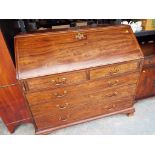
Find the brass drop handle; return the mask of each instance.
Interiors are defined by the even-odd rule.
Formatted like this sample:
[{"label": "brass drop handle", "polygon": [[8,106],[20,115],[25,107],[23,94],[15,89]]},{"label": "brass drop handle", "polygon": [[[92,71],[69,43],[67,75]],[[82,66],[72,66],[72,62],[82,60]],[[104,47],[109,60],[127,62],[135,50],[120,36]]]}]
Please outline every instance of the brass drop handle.
[{"label": "brass drop handle", "polygon": [[119,80],[114,80],[116,81],[111,81],[113,82],[109,81],[108,84],[108,85],[113,86],[118,84]]},{"label": "brass drop handle", "polygon": [[117,96],[117,94],[119,93],[115,92],[111,94],[107,94],[104,96],[109,97]]},{"label": "brass drop handle", "polygon": [[86,35],[85,35],[82,33],[78,32],[75,36],[75,37],[77,40],[81,40],[86,39]]},{"label": "brass drop handle", "polygon": [[67,92],[65,89],[63,92],[63,94],[58,93],[54,93],[54,94],[57,98],[61,98],[65,96],[66,96]]},{"label": "brass drop handle", "polygon": [[61,121],[67,121],[68,117],[69,116],[60,116],[59,119]]},{"label": "brass drop handle", "polygon": [[115,74],[119,72],[119,69],[113,69],[115,70],[112,70],[108,73],[112,74]]},{"label": "brass drop handle", "polygon": [[63,105],[59,105],[59,104],[55,106],[58,107],[59,109],[63,109],[68,108],[66,107],[70,104],[66,103]]},{"label": "brass drop handle", "polygon": [[57,78],[57,80],[52,80],[52,84],[53,83],[57,86],[65,84],[67,79],[65,78]]}]

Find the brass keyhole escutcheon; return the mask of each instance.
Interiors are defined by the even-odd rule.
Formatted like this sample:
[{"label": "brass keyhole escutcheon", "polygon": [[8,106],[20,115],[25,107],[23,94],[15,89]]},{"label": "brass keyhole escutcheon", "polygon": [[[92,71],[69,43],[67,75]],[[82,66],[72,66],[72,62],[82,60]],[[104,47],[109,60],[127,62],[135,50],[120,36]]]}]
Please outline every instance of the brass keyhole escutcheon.
[{"label": "brass keyhole escutcheon", "polygon": [[86,36],[82,33],[78,32],[75,36],[76,39],[81,40],[86,38]]}]

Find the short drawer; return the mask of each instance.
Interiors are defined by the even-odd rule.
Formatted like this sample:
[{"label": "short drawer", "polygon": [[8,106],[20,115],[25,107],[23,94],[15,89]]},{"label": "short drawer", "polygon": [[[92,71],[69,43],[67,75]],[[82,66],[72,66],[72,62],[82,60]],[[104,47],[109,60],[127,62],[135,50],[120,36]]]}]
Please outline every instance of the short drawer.
[{"label": "short drawer", "polygon": [[90,79],[95,79],[105,77],[119,74],[127,72],[135,71],[139,69],[139,61],[131,61],[131,62],[120,64],[115,64],[101,68],[94,69],[90,70]]},{"label": "short drawer", "polygon": [[86,75],[85,71],[81,71],[79,72],[73,72],[60,74],[48,76],[37,78],[29,79],[25,81],[24,82],[26,86],[26,90],[31,90],[31,91],[35,90],[39,90],[49,88],[53,89],[56,88],[60,88],[68,85],[75,84],[82,82],[84,82],[86,79]]},{"label": "short drawer", "polygon": [[47,115],[34,117],[35,122],[38,129],[49,128],[49,127],[52,128],[60,127],[64,125],[80,122],[80,121],[85,120],[102,115],[109,114],[123,109],[132,107],[132,101],[131,99],[128,99],[124,100],[119,100],[112,102],[108,102],[105,104],[101,103],[103,102],[101,101],[96,104],[94,104],[91,101],[92,104],[87,104],[79,106],[78,107],[74,109],[69,111],[70,112],[59,113],[56,115]]},{"label": "short drawer", "polygon": [[51,102],[40,104],[33,106],[30,107],[31,110],[33,115],[36,116],[51,114],[51,115],[55,115],[62,112],[67,112],[72,109],[74,109],[80,106],[85,104],[89,104],[90,106],[91,102],[96,105],[98,102],[102,102],[103,104],[107,104],[104,102],[108,102],[114,101],[120,99],[129,98],[133,98],[135,93],[136,86],[135,84],[133,85],[123,86],[115,88],[110,88],[107,90],[100,92],[90,94],[79,97],[62,100],[52,100]]},{"label": "short drawer", "polygon": [[116,87],[120,85],[123,85],[136,84],[139,76],[139,73],[133,73],[128,75],[118,76],[113,78],[107,79],[109,78],[104,79],[100,79],[96,81],[90,81],[74,86],[70,86],[63,88],[59,88],[52,90],[51,89],[43,91],[35,92],[26,94],[26,99],[27,97],[28,102],[31,106],[34,105],[42,103],[48,102],[54,99],[63,100],[70,98],[80,97],[86,94],[90,94],[94,92],[97,92],[105,90],[111,87]]}]

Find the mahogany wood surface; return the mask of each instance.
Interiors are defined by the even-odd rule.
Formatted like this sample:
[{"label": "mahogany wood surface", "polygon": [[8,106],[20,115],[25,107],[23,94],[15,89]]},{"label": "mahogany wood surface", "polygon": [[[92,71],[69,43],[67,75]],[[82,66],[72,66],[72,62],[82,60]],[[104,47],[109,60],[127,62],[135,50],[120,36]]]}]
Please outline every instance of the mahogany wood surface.
[{"label": "mahogany wood surface", "polygon": [[40,104],[34,105],[36,106],[31,106],[31,109],[34,116],[45,115],[52,113],[51,114],[51,115],[55,115],[64,111],[71,111],[79,106],[86,104],[87,104],[91,105],[90,101],[91,97],[96,103],[95,104],[100,101],[102,101],[102,104],[109,104],[108,101],[114,101],[120,99],[128,98],[130,95],[131,99],[134,95],[135,91],[135,85],[126,85],[128,86],[117,87],[111,88],[107,90],[98,92],[95,92],[90,94],[86,94],[79,97],[66,99],[51,100],[51,102],[48,102]]},{"label": "mahogany wood surface", "polygon": [[143,69],[141,73],[139,82],[136,95],[136,100],[141,99],[153,96],[155,95],[155,43],[145,43],[147,44],[142,44],[141,47],[144,54],[144,62]]},{"label": "mahogany wood surface", "polygon": [[143,68],[142,73],[141,71],[140,79],[138,84],[138,88],[136,94],[136,99],[140,99],[153,96],[155,95],[155,66],[153,67]]},{"label": "mahogany wood surface", "polygon": [[114,112],[108,113],[101,115],[96,116],[87,118],[79,121],[67,123],[68,124],[62,124],[56,127],[51,127],[51,126],[47,128],[41,129],[37,128],[39,129],[36,129],[36,134],[48,134],[55,130],[59,129],[73,125],[75,125],[89,121],[96,120],[94,119],[99,119],[105,117],[118,114],[127,114],[127,116],[133,116],[133,115],[135,111],[136,110],[132,107],[128,108],[126,108],[122,110],[119,110],[118,112],[118,110]]},{"label": "mahogany wood surface", "polygon": [[119,28],[114,26],[109,28],[105,27],[100,27],[84,29],[79,29],[75,30],[55,32],[30,34],[17,36],[15,38],[16,62],[18,74],[18,79],[24,79],[31,78],[53,74],[78,70],[87,68],[94,67],[132,60],[135,59],[143,58],[140,48],[136,41],[132,35],[132,31],[129,26],[125,26],[121,25]]},{"label": "mahogany wood surface", "polygon": [[17,63],[17,76],[22,87],[36,127],[36,133],[47,133],[53,130],[86,121],[118,113],[123,113],[130,114],[134,112],[133,106],[134,102],[138,79],[141,71],[143,60],[143,55],[136,39],[130,27],[128,26],[123,25],[118,26],[87,28],[71,29],[49,32],[36,33],[20,35],[15,37],[16,65]]},{"label": "mahogany wood surface", "polygon": [[1,30],[0,32],[0,86],[3,86],[17,83],[16,77],[15,74],[16,70],[15,72],[15,68],[9,53],[4,39]]},{"label": "mahogany wood surface", "polygon": [[[54,99],[54,100],[56,99],[58,103],[58,100],[63,100],[71,98],[73,101],[75,97],[76,98],[81,97],[81,95],[88,94],[105,90],[115,86],[119,86],[120,87],[123,85],[127,85],[136,84],[139,76],[139,75],[138,71],[137,73],[129,74],[121,76],[116,76],[109,79],[110,78],[104,79],[102,79],[95,81],[92,80],[91,82],[89,81],[86,82],[81,84],[71,86],[67,86],[62,88],[53,89],[55,90],[49,89],[44,91],[40,91],[31,93],[26,93],[26,96],[29,104],[33,106],[33,105],[41,103],[48,102]],[[54,94],[59,93],[61,96],[64,92],[64,91],[67,93],[62,96],[62,97],[57,96]]]},{"label": "mahogany wood surface", "polygon": [[63,86],[75,84],[82,82],[85,82],[87,77],[85,71],[81,71],[79,72],[75,72],[67,74],[68,73],[63,74],[59,74],[55,75],[47,76],[39,78],[35,78],[29,79],[25,81],[24,80],[25,88],[26,89],[28,89],[28,91],[35,91],[41,89],[54,88],[52,89],[56,88],[65,87]]},{"label": "mahogany wood surface", "polygon": [[[74,122],[79,121],[93,117],[95,117],[99,115],[103,115],[109,113],[110,113],[128,108],[132,107],[132,101],[128,100],[120,100],[112,102],[112,100],[109,104],[109,102],[105,102],[108,104],[104,104],[104,102],[101,102],[101,99],[100,102],[98,102],[94,104],[94,102],[86,103],[88,104],[83,104],[80,106],[71,110],[70,109],[68,113],[66,112],[61,112],[61,114],[54,116],[56,115],[49,115],[34,117],[36,124],[39,130],[40,129],[46,128],[48,127],[55,128],[55,127],[63,125]],[[94,99],[93,101],[95,101]],[[125,103],[127,104],[124,104]]]},{"label": "mahogany wood surface", "polygon": [[0,30],[0,116],[4,122],[10,132],[13,132],[17,126],[23,123],[31,122],[30,116],[27,106],[26,106],[24,97],[20,87],[16,79],[16,73],[14,65],[10,56],[9,52],[2,34]]},{"label": "mahogany wood surface", "polygon": [[103,77],[106,77],[111,75],[115,75],[128,72],[133,71],[131,72],[138,70],[139,70],[139,63],[141,62],[135,61],[133,62],[131,61],[127,62],[126,64],[126,62],[113,65],[111,65],[104,67],[99,68],[90,70],[90,79],[95,79]]}]

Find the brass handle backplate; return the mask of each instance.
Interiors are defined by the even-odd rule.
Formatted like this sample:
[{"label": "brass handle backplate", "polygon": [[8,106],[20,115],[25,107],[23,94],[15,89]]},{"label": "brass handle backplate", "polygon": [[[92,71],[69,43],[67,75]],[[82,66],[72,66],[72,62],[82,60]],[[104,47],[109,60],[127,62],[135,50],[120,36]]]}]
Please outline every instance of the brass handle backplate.
[{"label": "brass handle backplate", "polygon": [[114,70],[110,70],[109,73],[110,74],[115,74],[119,72],[119,69],[112,69]]},{"label": "brass handle backplate", "polygon": [[75,36],[75,37],[77,40],[81,40],[86,39],[86,35],[85,35],[82,33],[78,32]]},{"label": "brass handle backplate", "polygon": [[57,80],[52,80],[52,84],[53,83],[57,86],[66,84],[66,80],[68,79],[64,78],[57,78]]}]

